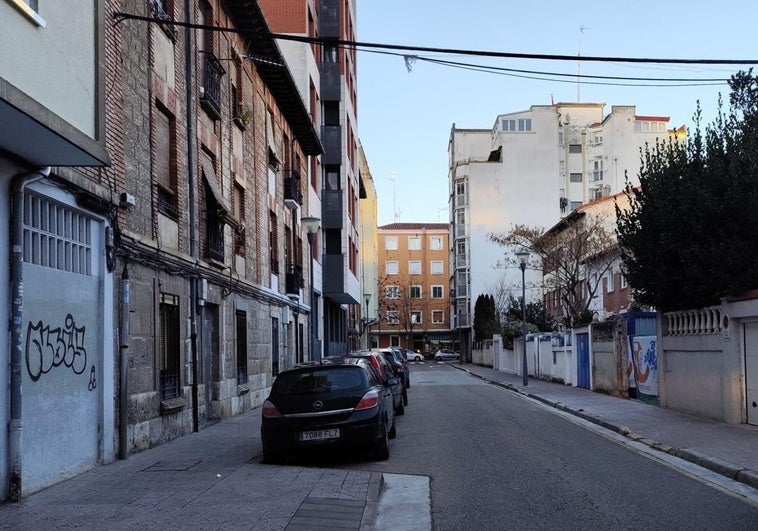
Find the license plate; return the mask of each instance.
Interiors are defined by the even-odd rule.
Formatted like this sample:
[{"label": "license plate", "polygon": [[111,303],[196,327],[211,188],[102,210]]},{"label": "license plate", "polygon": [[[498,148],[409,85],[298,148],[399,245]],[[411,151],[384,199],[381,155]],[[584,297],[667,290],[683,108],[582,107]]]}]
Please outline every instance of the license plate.
[{"label": "license plate", "polygon": [[340,434],[340,429],[325,429],[321,430],[305,431],[300,433],[300,441],[315,441],[332,439],[339,438]]}]

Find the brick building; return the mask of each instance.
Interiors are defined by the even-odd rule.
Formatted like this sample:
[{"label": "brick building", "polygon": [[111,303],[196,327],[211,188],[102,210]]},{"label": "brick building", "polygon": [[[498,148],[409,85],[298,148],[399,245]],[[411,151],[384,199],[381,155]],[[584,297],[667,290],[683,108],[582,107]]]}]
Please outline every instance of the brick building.
[{"label": "brick building", "polygon": [[429,352],[444,347],[456,347],[456,336],[451,332],[449,286],[449,225],[441,223],[395,223],[378,227],[378,302],[379,322],[372,326],[370,333],[372,346],[398,346],[416,351]]}]

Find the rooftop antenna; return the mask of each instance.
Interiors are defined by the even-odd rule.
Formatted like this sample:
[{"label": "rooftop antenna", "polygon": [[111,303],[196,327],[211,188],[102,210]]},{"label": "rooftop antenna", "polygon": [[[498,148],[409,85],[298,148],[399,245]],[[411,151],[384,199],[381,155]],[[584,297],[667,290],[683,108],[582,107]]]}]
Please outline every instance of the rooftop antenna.
[{"label": "rooftop antenna", "polygon": [[584,32],[586,30],[590,29],[590,26],[580,25],[579,28],[578,51],[577,56],[577,103],[580,103],[580,82],[581,68],[580,64],[581,48],[581,36]]},{"label": "rooftop antenna", "polygon": [[396,202],[396,172],[391,170],[390,179],[391,183],[392,181],[393,191],[393,210],[394,222],[397,223],[399,215]]}]

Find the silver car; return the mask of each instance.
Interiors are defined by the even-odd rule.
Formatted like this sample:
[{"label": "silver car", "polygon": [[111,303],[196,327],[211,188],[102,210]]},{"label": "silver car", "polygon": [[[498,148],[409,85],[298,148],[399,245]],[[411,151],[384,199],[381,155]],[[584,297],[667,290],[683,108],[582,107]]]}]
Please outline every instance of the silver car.
[{"label": "silver car", "polygon": [[440,349],[435,352],[434,356],[434,360],[438,361],[459,359],[460,357],[459,353],[448,349]]}]

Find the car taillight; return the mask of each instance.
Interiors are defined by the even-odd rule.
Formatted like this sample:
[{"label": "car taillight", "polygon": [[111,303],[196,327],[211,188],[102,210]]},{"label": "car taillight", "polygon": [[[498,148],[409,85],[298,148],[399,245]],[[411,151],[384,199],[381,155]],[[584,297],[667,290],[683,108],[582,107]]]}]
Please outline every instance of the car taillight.
[{"label": "car taillight", "polygon": [[366,393],[362,398],[355,408],[356,411],[364,410],[373,408],[379,405],[379,393],[375,390],[371,390]]},{"label": "car taillight", "polygon": [[268,418],[281,418],[282,414],[278,410],[274,404],[267,399],[262,406],[262,413],[263,417]]}]

